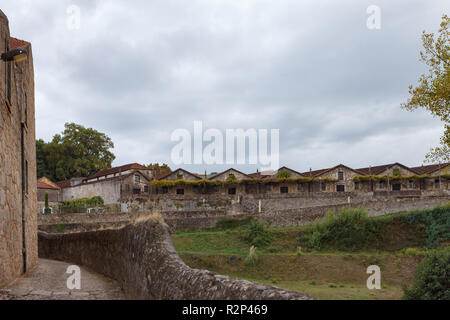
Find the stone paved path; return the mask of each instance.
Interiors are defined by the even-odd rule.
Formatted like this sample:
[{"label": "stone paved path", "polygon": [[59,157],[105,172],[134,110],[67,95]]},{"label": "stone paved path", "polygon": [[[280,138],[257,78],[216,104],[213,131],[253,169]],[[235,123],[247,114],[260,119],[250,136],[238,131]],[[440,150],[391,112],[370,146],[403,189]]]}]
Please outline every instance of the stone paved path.
[{"label": "stone paved path", "polygon": [[81,267],[81,290],[69,290],[66,285],[67,279],[70,275],[66,273],[67,267],[72,264],[63,262],[43,259],[39,259],[39,263],[38,267],[27,275],[17,280],[8,287],[4,289],[0,289],[0,300],[4,299],[9,300],[117,300],[124,299],[123,293],[118,283],[115,281]]}]

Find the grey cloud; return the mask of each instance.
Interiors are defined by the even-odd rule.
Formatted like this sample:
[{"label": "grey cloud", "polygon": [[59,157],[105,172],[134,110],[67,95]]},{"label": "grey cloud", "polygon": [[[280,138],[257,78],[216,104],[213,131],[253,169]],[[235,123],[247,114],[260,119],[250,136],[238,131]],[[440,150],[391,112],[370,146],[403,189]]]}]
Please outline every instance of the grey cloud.
[{"label": "grey cloud", "polygon": [[[365,10],[372,1],[322,1],[317,4],[291,0],[277,1],[183,1],[45,1],[18,1],[1,3],[2,9],[9,17],[13,35],[31,41],[35,60],[37,127],[37,138],[50,139],[52,135],[62,130],[64,122],[73,121],[106,132],[115,142],[116,163],[170,161],[170,133],[177,128],[192,130],[193,120],[202,120],[205,127],[225,128],[280,128],[281,163],[301,171],[334,165],[340,162],[357,167],[391,161],[419,164],[430,147],[438,143],[442,124],[424,112],[409,113],[400,109],[400,103],[407,99],[407,86],[414,83],[425,68],[418,60],[421,30],[436,31],[441,17],[449,8],[448,1],[378,1],[382,11],[382,29],[377,31],[368,30],[365,25],[367,16]],[[67,6],[73,3],[81,7],[81,30],[70,31],[66,29]],[[228,166],[213,166],[205,168],[210,172],[224,169]],[[185,169],[203,172],[205,166],[192,166]],[[245,171],[255,170],[256,166],[235,166]]]}]

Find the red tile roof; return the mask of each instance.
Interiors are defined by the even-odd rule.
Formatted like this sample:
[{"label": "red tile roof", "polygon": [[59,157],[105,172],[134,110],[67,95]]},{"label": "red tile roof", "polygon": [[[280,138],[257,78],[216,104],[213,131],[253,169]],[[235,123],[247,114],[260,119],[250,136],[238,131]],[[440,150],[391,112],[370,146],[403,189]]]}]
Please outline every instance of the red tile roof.
[{"label": "red tile roof", "polygon": [[391,166],[395,164],[393,163],[391,164],[381,165],[357,169],[357,171],[359,171],[363,173],[365,175],[377,175],[382,172],[389,168]]},{"label": "red tile roof", "polygon": [[169,176],[179,171],[182,171],[195,178],[201,180],[199,179],[203,179],[199,176],[198,176],[195,174],[181,168],[179,168],[175,170],[169,173],[168,173],[158,176],[157,180],[160,180],[164,179]]},{"label": "red tile roof", "polygon": [[10,38],[10,49],[12,50],[25,46],[29,44],[29,42],[26,42],[26,41],[11,37]]},{"label": "red tile roof", "polygon": [[63,188],[67,188],[71,186],[71,179],[66,180],[57,182],[56,183],[61,189]]},{"label": "red tile roof", "polygon": [[122,172],[129,170],[151,170],[151,169],[147,167],[137,163],[131,163],[133,164],[129,164],[121,166],[101,170],[94,174],[86,178],[87,180],[92,179],[103,176],[117,173]]},{"label": "red tile roof", "polygon": [[60,190],[60,187],[56,184],[51,181],[47,178],[45,177],[43,177],[37,180],[37,188],[40,189],[45,189]]},{"label": "red tile roof", "polygon": [[411,169],[416,171],[421,174],[429,174],[436,171],[446,167],[446,166],[450,165],[450,163],[445,163],[441,164],[424,165],[417,167],[412,167]]},{"label": "red tile roof", "polygon": [[357,169],[356,170],[361,172],[365,175],[378,175],[387,169],[393,166],[393,165],[397,165],[409,170],[413,172],[414,173],[419,173],[418,171],[413,168],[408,167],[403,165],[399,163],[393,163],[389,164],[370,167],[363,168]]}]

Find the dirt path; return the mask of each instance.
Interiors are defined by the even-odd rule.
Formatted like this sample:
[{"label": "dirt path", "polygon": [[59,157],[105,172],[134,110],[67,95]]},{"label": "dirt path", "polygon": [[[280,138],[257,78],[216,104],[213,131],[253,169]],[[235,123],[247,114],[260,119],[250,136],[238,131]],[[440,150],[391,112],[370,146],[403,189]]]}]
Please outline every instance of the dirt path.
[{"label": "dirt path", "polygon": [[117,300],[124,299],[123,293],[118,283],[115,281],[81,267],[81,290],[75,289],[71,290],[67,288],[67,279],[72,275],[65,272],[71,264],[63,262],[43,259],[39,259],[39,264],[37,268],[26,275],[17,280],[12,284],[4,289],[0,289],[0,300],[4,299],[11,300]]}]

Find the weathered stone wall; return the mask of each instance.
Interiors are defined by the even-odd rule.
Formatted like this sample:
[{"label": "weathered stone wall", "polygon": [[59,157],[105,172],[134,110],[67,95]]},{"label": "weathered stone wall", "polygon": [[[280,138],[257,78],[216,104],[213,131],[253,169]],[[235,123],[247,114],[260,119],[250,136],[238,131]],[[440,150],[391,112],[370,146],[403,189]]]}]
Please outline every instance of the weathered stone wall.
[{"label": "weathered stone wall", "polygon": [[[33,62],[31,44],[25,44],[28,52],[27,60],[19,63],[0,61],[0,199],[0,287],[10,282],[23,273],[25,264],[28,271],[37,264],[37,242],[36,169],[34,95],[34,85]],[[0,52],[7,52],[7,47],[12,48],[7,17],[0,11]],[[6,90],[7,81],[6,77],[8,64],[11,70],[11,99],[7,99]],[[24,184],[21,180],[24,175]]]},{"label": "weathered stone wall", "polygon": [[83,198],[91,198],[95,196],[101,196],[103,199],[105,204],[114,204],[120,202],[121,192],[120,194],[121,182],[118,180],[114,181],[105,181],[94,183],[85,184],[79,185],[69,188],[62,188],[62,196],[63,200],[69,200]]},{"label": "weathered stone wall", "polygon": [[227,215],[251,213],[270,213],[275,211],[331,205],[341,205],[350,203],[362,205],[370,201],[378,201],[385,202],[390,200],[405,199],[414,201],[418,199],[433,198],[437,197],[450,199],[450,190],[404,190],[402,191],[349,192],[312,192],[285,194],[259,194],[237,195],[210,194],[194,195],[190,194],[186,195],[143,195],[126,199],[127,206],[122,209],[125,209],[134,207],[143,211],[149,211],[154,210],[162,212],[176,211],[185,212],[201,212],[220,211]]},{"label": "weathered stone wall", "polygon": [[[369,215],[374,216],[412,210],[431,208],[440,204],[448,203],[450,199],[445,193],[429,191],[426,195],[418,196],[416,192],[402,193],[402,196],[393,197],[386,192],[376,192],[370,197],[364,197],[352,198],[340,197],[338,201],[332,201],[331,196],[318,198],[315,206],[301,207],[294,197],[290,204],[289,200],[282,209],[276,209],[276,204],[272,210],[265,210],[260,213],[253,210],[243,211],[240,203],[228,204],[235,209],[221,210],[222,206],[227,204],[222,200],[209,200],[207,208],[196,207],[196,203],[188,202],[188,206],[182,207],[175,202],[175,205],[165,206],[166,210],[161,211],[165,220],[172,230],[199,230],[205,228],[214,227],[219,220],[226,217],[244,218],[250,216],[270,226],[304,225],[324,216],[329,209],[336,213],[340,208],[356,208],[362,206],[368,210]],[[97,229],[99,226],[105,228],[118,225],[141,216],[142,212],[106,214],[71,214],[39,215],[39,226],[40,230],[54,231],[57,224],[67,225],[65,232],[72,232]],[[257,199],[253,199],[252,206],[257,206]],[[285,201],[290,199],[281,199],[272,199],[272,201]]]},{"label": "weathered stone wall", "polygon": [[435,207],[436,205],[448,203],[450,199],[445,197],[409,198],[400,198],[368,201],[363,203],[354,203],[356,202],[309,207],[279,210],[261,213],[229,215],[212,214],[206,215],[199,214],[188,216],[184,213],[179,211],[169,212],[164,212],[164,216],[167,223],[172,231],[182,230],[185,231],[194,231],[214,227],[220,219],[233,217],[240,219],[249,217],[262,222],[268,226],[286,226],[305,225],[325,216],[328,211],[338,212],[342,208],[357,208],[361,206],[366,208],[370,216],[375,216],[413,210],[428,209]]},{"label": "weathered stone wall", "polygon": [[37,191],[37,201],[40,202],[38,201],[44,202],[45,200],[45,194],[48,194],[48,201],[51,202],[57,202],[62,201],[61,192],[60,190],[50,189],[46,189],[38,188]]},{"label": "weathered stone wall", "polygon": [[86,266],[102,274],[120,282],[128,298],[137,299],[254,299],[312,299],[308,295],[298,292],[283,290],[275,287],[255,284],[250,282],[216,274],[210,271],[193,269],[185,265],[174,249],[167,227],[156,220],[148,219],[125,227],[121,229],[82,233],[58,235],[39,232],[39,251],[40,257],[65,261]]}]

